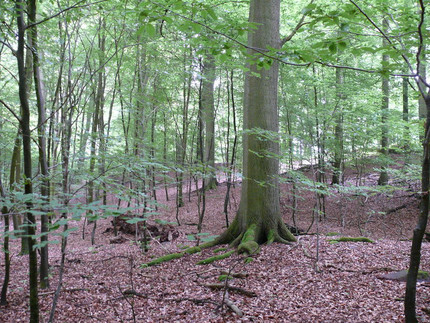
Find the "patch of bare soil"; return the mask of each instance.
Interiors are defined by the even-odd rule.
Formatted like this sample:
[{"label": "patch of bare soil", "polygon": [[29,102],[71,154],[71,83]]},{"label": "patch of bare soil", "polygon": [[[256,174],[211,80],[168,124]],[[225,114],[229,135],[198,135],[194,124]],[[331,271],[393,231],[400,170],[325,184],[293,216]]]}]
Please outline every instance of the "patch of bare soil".
[{"label": "patch of bare soil", "polygon": [[[364,195],[333,192],[325,198],[325,214],[320,217],[314,211],[316,197],[314,192],[300,190],[295,218],[295,225],[311,234],[298,236],[298,242],[292,245],[275,244],[263,247],[250,263],[245,264],[242,256],[236,255],[209,265],[199,266],[195,263],[214,254],[214,248],[152,267],[142,268],[141,265],[156,257],[181,250],[180,246],[196,244],[186,236],[197,233],[198,210],[197,195],[195,191],[185,198],[185,206],[179,209],[178,216],[181,226],[174,226],[175,236],[168,233],[163,243],[153,232],[149,250],[146,254],[135,241],[135,234],[120,233],[122,238],[115,242],[110,219],[98,221],[95,246],[90,244],[91,224],[84,229],[86,239],[82,239],[82,222],[70,223],[79,229],[70,234],[65,266],[63,287],[56,312],[56,322],[322,322],[402,322],[405,283],[379,278],[387,273],[406,269],[408,265],[412,231],[416,221],[419,201],[412,192],[399,190],[388,194],[379,193]],[[12,245],[12,274],[8,299],[10,304],[0,308],[0,322],[27,322],[29,318],[28,299],[27,257],[18,255],[18,244],[15,240]],[[217,189],[206,193],[206,212],[202,231],[211,234],[220,234],[226,225],[223,209],[226,186],[222,183]],[[58,244],[50,248],[51,288],[39,291],[42,321],[46,323],[51,307],[54,289],[57,285],[60,259],[60,250]],[[158,194],[159,202],[164,205],[148,224],[159,226],[154,219],[176,222],[175,197],[172,193],[168,202],[162,190]],[[429,322],[430,283],[420,282],[417,289],[417,306],[422,322]],[[282,189],[282,210],[285,221],[293,225],[291,205],[293,201],[291,184],[283,184]],[[343,236],[368,236],[376,243],[351,242],[331,243],[331,233]],[[229,219],[233,219],[239,202],[240,184],[232,189]],[[424,243],[422,253],[422,270],[430,270],[430,243]],[[233,277],[226,284],[218,278],[227,272]],[[373,185],[370,173],[367,185]]]}]

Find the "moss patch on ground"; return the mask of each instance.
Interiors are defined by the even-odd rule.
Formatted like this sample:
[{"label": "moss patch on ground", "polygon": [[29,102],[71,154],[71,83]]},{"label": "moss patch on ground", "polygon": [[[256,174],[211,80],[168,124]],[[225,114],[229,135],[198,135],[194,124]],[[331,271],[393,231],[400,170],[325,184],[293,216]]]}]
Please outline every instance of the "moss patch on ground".
[{"label": "moss patch on ground", "polygon": [[374,241],[366,237],[339,237],[341,238],[334,239],[330,239],[329,242],[333,244],[333,243],[346,242],[359,242],[374,243]]}]

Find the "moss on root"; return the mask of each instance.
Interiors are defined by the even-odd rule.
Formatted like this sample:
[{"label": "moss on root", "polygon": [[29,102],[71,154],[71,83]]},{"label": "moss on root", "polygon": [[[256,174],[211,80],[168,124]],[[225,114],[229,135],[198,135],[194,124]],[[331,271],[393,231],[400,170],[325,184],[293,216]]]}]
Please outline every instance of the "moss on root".
[{"label": "moss on root", "polygon": [[235,251],[234,249],[223,254],[213,256],[202,260],[198,262],[197,261],[197,265],[204,265],[212,263],[218,260],[226,259],[227,258],[231,256]]},{"label": "moss on root", "polygon": [[267,238],[267,243],[268,245],[274,242],[275,240],[275,230],[273,229],[269,231]]},{"label": "moss on root", "polygon": [[215,253],[218,253],[224,251],[226,251],[228,249],[224,247],[219,247],[221,248],[218,248],[212,251]]},{"label": "moss on root", "polygon": [[184,253],[188,254],[192,254],[196,253],[201,252],[201,247],[197,246],[193,247],[191,247],[185,250]]},{"label": "moss on root", "polygon": [[[261,243],[265,243],[270,244],[274,242],[289,244],[297,240],[295,238],[285,225],[281,218],[270,227],[261,224],[251,223],[244,231],[239,224],[238,215],[229,227],[224,233],[214,240],[205,243],[199,246],[187,248],[180,253],[174,253],[163,256],[153,260],[147,264],[143,264],[142,267],[157,265],[164,262],[180,258],[186,255],[200,252],[204,249],[212,247],[217,245],[228,244],[232,247],[237,247],[237,252],[247,255],[252,255],[259,252]],[[196,264],[202,265],[211,263],[215,261],[230,257],[236,250],[232,250],[200,261]],[[214,253],[226,250],[225,249],[219,248]]]},{"label": "moss on root", "polygon": [[249,255],[258,253],[260,248],[258,243],[256,241],[252,240],[240,244],[238,247],[237,251],[241,254],[241,253]]},{"label": "moss on root", "polygon": [[201,252],[201,247],[197,246],[188,248],[187,249],[180,253],[174,253],[168,254],[164,256],[159,257],[153,260],[148,263],[142,265],[142,267],[147,267],[157,265],[171,260],[178,259],[182,257],[187,254],[192,254],[196,253]]},{"label": "moss on root", "polygon": [[142,265],[142,267],[147,267],[157,265],[171,260],[180,258],[185,255],[185,252],[181,252],[183,253],[174,253],[163,256],[160,257],[153,260],[148,263]]},{"label": "moss on root", "polygon": [[374,243],[374,241],[366,237],[340,237],[340,238],[328,240],[330,241],[330,243],[348,242],[361,242]]}]

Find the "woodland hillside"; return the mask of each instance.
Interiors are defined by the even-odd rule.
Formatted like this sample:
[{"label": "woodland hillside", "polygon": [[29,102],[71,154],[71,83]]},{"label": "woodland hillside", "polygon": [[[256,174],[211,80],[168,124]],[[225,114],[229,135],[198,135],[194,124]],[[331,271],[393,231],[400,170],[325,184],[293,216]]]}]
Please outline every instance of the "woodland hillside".
[{"label": "woodland hillside", "polygon": [[225,1],[221,0],[4,0],[0,2],[0,265],[0,321],[61,322],[253,321],[294,322],[430,322],[428,241],[430,236],[427,226],[430,201],[430,86],[427,75],[429,1],[343,0],[282,1],[278,0]]},{"label": "woodland hillside", "polygon": [[[90,244],[91,226],[82,229],[82,221],[71,221],[70,227],[78,229],[69,235],[69,246],[64,265],[63,287],[58,300],[56,320],[66,322],[148,322],[169,321],[192,322],[196,321],[219,322],[241,321],[306,322],[403,322],[404,281],[385,279],[385,275],[408,269],[411,233],[415,224],[419,200],[406,189],[399,189],[390,194],[380,193],[365,195],[335,193],[326,199],[326,216],[318,222],[311,213],[315,202],[314,193],[307,193],[298,201],[296,225],[304,230],[310,228],[308,234],[299,236],[296,245],[275,244],[263,247],[250,263],[244,264],[244,256],[236,255],[209,265],[196,265],[199,261],[217,253],[216,248],[147,268],[140,266],[157,257],[183,250],[184,246],[194,246],[197,242],[198,195],[194,189],[178,215],[183,225],[175,225],[175,201],[165,201],[165,196],[160,191],[160,203],[165,205],[156,220],[148,221],[148,227],[166,228],[167,235],[152,235],[150,239],[148,253],[143,251],[133,232],[119,230],[118,237],[114,234],[111,219],[100,220],[96,232],[95,245]],[[28,321],[27,292],[27,257],[19,254],[19,244],[14,243],[11,250],[13,279],[10,284],[9,304],[2,308],[1,319],[6,322]],[[225,182],[207,193],[208,203],[201,238],[221,233],[225,224],[223,213],[219,206],[223,204],[226,188]],[[52,287],[39,293],[42,317],[49,317],[61,263],[61,250],[57,244],[50,248]],[[429,310],[430,284],[425,280],[418,283],[417,308],[421,322],[430,321]],[[283,219],[292,224],[290,185],[283,185],[281,202]],[[331,242],[341,237],[364,237],[370,238],[373,242]],[[429,244],[423,243],[422,270],[429,270]],[[238,183],[232,191],[231,215],[236,211],[240,187]],[[376,188],[376,173],[366,173],[362,177],[369,187]],[[232,278],[227,285],[241,288],[244,292],[226,289],[222,279],[230,272]],[[225,303],[226,298],[240,309],[241,317]],[[356,180],[351,170],[351,180]],[[81,239],[83,231],[87,239]]]}]

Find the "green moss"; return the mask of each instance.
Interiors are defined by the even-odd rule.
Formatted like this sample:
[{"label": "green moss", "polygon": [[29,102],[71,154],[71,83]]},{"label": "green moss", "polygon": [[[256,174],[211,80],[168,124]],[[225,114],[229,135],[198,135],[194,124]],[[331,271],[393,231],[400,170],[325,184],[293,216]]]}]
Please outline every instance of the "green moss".
[{"label": "green moss", "polygon": [[223,281],[227,280],[228,278],[228,280],[233,279],[233,277],[228,275],[222,274],[224,275],[220,275],[218,278],[218,280],[222,282]]},{"label": "green moss", "polygon": [[251,224],[244,234],[242,240],[241,239],[241,244],[250,241],[254,241],[255,239],[255,232],[257,227],[256,224]]},{"label": "green moss", "polygon": [[243,253],[248,254],[248,255],[257,253],[259,250],[259,245],[256,241],[252,240],[251,241],[243,242],[238,246],[238,253]]},{"label": "green moss", "polygon": [[329,243],[347,242],[361,242],[374,243],[374,241],[366,237],[340,237],[340,238],[328,240],[331,242]]},{"label": "green moss", "polygon": [[267,239],[267,244],[270,244],[274,242],[275,238],[275,230],[273,229],[271,229],[268,234]]},{"label": "green moss", "polygon": [[166,262],[171,260],[180,258],[186,254],[184,253],[174,253],[170,254],[157,258],[146,264],[143,264],[142,267],[145,267],[157,265],[161,263]]},{"label": "green moss", "polygon": [[221,260],[230,257],[235,251],[236,250],[232,250],[228,252],[226,252],[226,253],[214,256],[204,259],[198,262],[197,261],[197,265],[202,265],[209,264],[218,260]]},{"label": "green moss", "polygon": [[244,264],[247,264],[253,261],[254,259],[251,257],[247,257],[244,262],[246,263]]},{"label": "green moss", "polygon": [[341,234],[337,232],[329,232],[325,234],[327,235],[325,236],[330,236],[328,237],[333,236],[337,236]]},{"label": "green moss", "polygon": [[417,279],[420,280],[426,280],[430,278],[430,273],[426,271],[419,270],[418,272]]},{"label": "green moss", "polygon": [[209,248],[214,246],[220,243],[219,242],[218,238],[217,237],[216,239],[215,239],[211,241],[206,242],[200,245],[200,248],[203,249]]},{"label": "green moss", "polygon": [[220,247],[222,248],[218,248],[213,251],[214,253],[218,253],[224,251],[226,251],[228,249],[224,247]]},{"label": "green moss", "polygon": [[184,251],[184,252],[188,254],[192,254],[196,253],[201,252],[201,248],[199,246],[196,246],[189,248]]}]

